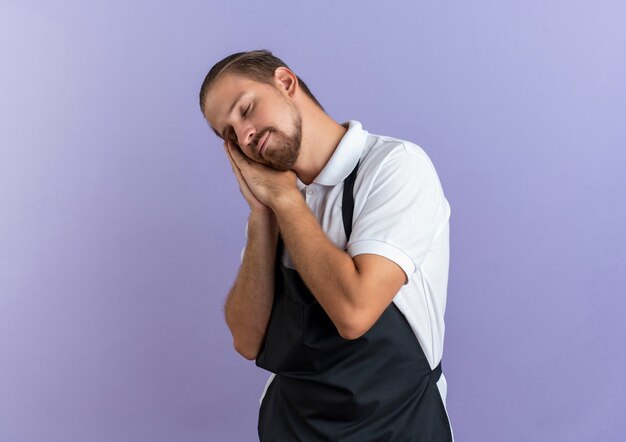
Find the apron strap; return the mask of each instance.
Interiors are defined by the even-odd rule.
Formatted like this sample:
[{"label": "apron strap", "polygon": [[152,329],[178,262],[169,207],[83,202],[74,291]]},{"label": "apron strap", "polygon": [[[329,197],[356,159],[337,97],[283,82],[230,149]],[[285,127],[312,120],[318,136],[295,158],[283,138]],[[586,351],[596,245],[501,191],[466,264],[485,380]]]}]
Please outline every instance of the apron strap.
[{"label": "apron strap", "polygon": [[440,360],[440,362],[431,372],[431,379],[435,382],[433,383],[437,383],[440,378],[442,373],[441,362]]},{"label": "apron strap", "polygon": [[359,161],[349,176],[344,180],[344,184],[342,200],[342,212],[343,224],[346,237],[346,241],[348,241],[351,235],[353,218],[354,206],[354,197],[353,192],[354,184],[359,166],[360,161]]},{"label": "apron strap", "polygon": [[[342,199],[342,214],[344,230],[346,235],[346,241],[349,240],[352,229],[353,214],[354,208],[354,199],[353,192],[354,184],[359,166],[359,161],[351,173],[344,181],[344,185]],[[284,246],[283,240],[279,231],[277,243],[276,263],[278,264],[282,258],[282,254]]]}]

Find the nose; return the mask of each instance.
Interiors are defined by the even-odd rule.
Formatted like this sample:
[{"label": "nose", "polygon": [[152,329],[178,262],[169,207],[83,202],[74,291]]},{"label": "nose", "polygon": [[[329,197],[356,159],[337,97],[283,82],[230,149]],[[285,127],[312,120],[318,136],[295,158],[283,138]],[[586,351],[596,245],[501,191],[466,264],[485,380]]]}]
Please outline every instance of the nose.
[{"label": "nose", "polygon": [[256,132],[254,128],[251,124],[246,124],[244,125],[240,125],[234,129],[236,133],[237,139],[240,147],[247,147],[254,138]]}]

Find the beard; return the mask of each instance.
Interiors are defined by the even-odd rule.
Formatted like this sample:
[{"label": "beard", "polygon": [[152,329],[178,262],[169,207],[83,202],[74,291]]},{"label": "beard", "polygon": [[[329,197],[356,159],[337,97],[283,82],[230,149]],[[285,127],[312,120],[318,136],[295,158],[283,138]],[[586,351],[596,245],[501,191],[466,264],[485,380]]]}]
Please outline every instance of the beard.
[{"label": "beard", "polygon": [[297,108],[292,107],[292,117],[293,133],[289,135],[272,127],[270,127],[261,132],[257,140],[256,146],[258,147],[258,141],[263,138],[268,131],[271,133],[271,145],[266,146],[263,158],[256,153],[257,149],[254,149],[256,161],[280,171],[285,171],[290,170],[295,163],[299,156],[302,139],[302,120],[301,115]]}]

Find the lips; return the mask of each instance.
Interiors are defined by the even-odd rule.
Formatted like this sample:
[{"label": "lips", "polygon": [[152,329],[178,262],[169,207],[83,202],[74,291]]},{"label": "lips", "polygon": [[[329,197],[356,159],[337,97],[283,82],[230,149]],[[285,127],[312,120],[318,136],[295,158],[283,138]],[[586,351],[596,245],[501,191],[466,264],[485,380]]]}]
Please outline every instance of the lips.
[{"label": "lips", "polygon": [[263,156],[263,152],[264,152],[266,145],[270,135],[270,131],[268,131],[266,135],[259,141],[257,151],[260,156]]}]

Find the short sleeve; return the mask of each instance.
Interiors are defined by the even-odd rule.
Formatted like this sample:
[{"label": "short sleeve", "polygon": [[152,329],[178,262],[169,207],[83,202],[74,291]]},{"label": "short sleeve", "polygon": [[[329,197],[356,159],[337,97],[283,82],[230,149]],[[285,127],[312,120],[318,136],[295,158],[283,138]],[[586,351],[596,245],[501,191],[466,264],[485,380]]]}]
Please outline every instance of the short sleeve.
[{"label": "short sleeve", "polygon": [[392,260],[402,268],[408,279],[422,263],[438,234],[448,221],[448,215],[445,210],[446,201],[436,172],[430,160],[424,152],[407,150],[404,146],[399,146],[388,154],[375,170],[367,170],[375,176],[357,192],[366,192],[358,197],[361,204],[356,207],[352,233],[347,248],[349,254],[354,257],[360,254],[377,254]]}]

